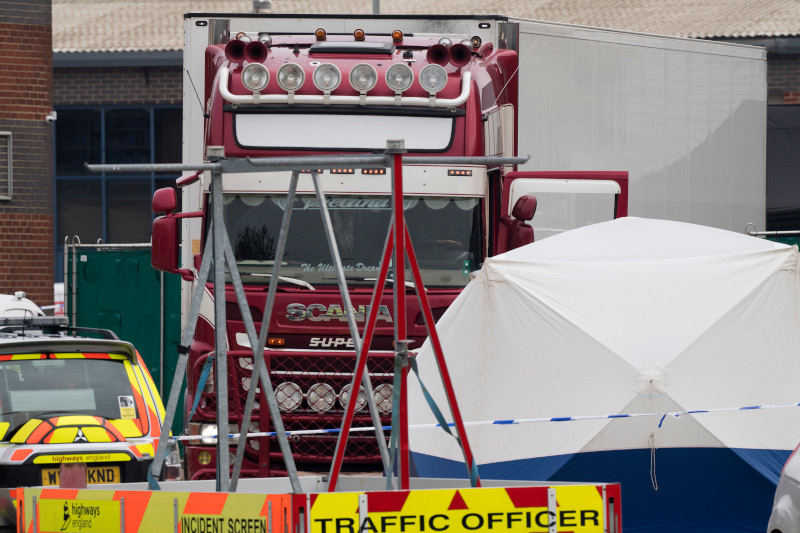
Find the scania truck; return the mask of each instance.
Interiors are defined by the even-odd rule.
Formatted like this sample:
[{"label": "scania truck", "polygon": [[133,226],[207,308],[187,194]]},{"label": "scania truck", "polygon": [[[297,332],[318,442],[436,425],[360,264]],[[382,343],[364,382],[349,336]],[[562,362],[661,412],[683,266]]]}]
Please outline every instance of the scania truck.
[{"label": "scania truck", "polygon": [[[409,156],[532,156],[526,165],[489,167],[479,165],[417,164],[403,166],[405,216],[435,317],[441,316],[485,258],[571,228],[626,215],[678,219],[743,231],[750,221],[763,228],[765,193],[766,55],[763,49],[490,16],[310,16],[191,14],[185,16],[183,160],[187,164],[201,164],[210,146],[225,158],[371,153],[385,149],[388,139],[403,139]],[[296,199],[287,203],[290,172],[222,174],[224,219],[257,329],[261,324],[273,261],[281,260],[281,277],[264,355],[286,430],[338,428],[347,399],[357,393],[355,427],[372,425],[363,389],[350,391],[355,357],[346,314],[364,323],[390,219],[390,179],[386,168],[342,168],[319,171],[348,284],[353,308],[344,308],[320,219],[320,208],[309,174],[301,174]],[[182,211],[159,191],[158,214],[182,219],[182,230],[165,234],[154,226],[153,261],[159,268],[185,276],[183,307],[187,310],[210,218],[209,176],[196,173],[179,178]],[[213,290],[209,282],[189,355],[187,398],[200,394],[198,409],[186,413],[189,433],[198,436],[185,447],[187,479],[206,479],[215,476],[216,452],[210,437],[217,434],[213,375],[201,381],[202,368],[214,348]],[[273,427],[260,390],[250,427],[240,427],[254,358],[232,287],[226,286],[229,408],[232,431],[268,431]],[[387,425],[392,411],[393,329],[392,287],[387,284],[369,356],[369,370],[376,403]],[[244,478],[283,475],[287,471],[274,438],[249,438],[241,473]],[[325,471],[335,449],[336,435],[292,436],[292,455],[300,471]],[[375,437],[356,432],[347,441],[344,467],[361,471],[380,467],[380,454]],[[407,319],[412,347],[421,345],[426,333],[414,287],[407,287]],[[274,257],[283,212],[292,209],[292,224],[283,258]]]}]

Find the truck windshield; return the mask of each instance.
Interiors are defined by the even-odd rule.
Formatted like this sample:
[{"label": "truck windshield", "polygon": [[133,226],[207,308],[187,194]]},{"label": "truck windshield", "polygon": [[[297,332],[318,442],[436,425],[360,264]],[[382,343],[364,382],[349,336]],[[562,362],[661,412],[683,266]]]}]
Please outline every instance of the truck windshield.
[{"label": "truck windshield", "polygon": [[33,418],[73,415],[91,415],[109,419],[136,418],[133,392],[123,361],[106,358],[96,359],[89,355],[73,354],[81,358],[55,358],[41,359],[39,355],[31,356],[37,358],[5,360],[0,361],[0,399],[2,403],[0,421],[11,423],[14,428]]},{"label": "truck windshield", "polygon": [[[406,220],[426,287],[463,287],[469,280],[469,272],[477,268],[482,261],[482,236],[480,198],[426,197],[405,197],[404,204]],[[329,196],[326,200],[346,277],[352,283],[375,283],[391,217],[391,205],[389,196],[356,195],[352,196]],[[224,218],[243,283],[266,284],[274,263],[278,236],[287,201],[282,195],[230,194],[224,197]],[[303,195],[295,197],[286,247],[279,275],[316,286],[337,284],[336,275],[323,229],[319,203],[315,196]]]}]

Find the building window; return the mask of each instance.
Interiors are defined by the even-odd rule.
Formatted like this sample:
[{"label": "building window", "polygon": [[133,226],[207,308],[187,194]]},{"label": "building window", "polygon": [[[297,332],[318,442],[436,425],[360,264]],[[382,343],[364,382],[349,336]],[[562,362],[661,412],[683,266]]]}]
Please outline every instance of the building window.
[{"label": "building window", "polygon": [[[85,163],[114,164],[180,163],[182,146],[182,110],[178,107],[137,107],[57,108],[58,120],[55,124],[56,264],[56,282],[63,276],[63,247],[66,236],[70,243],[75,235],[83,244],[100,242],[118,244],[149,242],[153,217],[151,210],[152,195],[157,188],[173,186],[178,175],[148,172],[124,174],[108,173],[94,173],[85,168]],[[4,152],[0,147],[0,165]],[[4,177],[0,168],[0,180]]]}]

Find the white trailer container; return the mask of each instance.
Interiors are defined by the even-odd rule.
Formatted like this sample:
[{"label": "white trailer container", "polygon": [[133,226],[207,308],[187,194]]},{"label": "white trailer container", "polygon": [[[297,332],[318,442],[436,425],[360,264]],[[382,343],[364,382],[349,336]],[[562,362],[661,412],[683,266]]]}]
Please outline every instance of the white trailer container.
[{"label": "white trailer container", "polygon": [[509,19],[500,25],[498,46],[516,49],[520,55],[518,129],[518,153],[532,158],[521,170],[624,170],[629,172],[629,215],[691,222],[743,233],[748,222],[765,229],[766,161],[766,51],[762,48],[691,39],[667,37],[526,20]]}]

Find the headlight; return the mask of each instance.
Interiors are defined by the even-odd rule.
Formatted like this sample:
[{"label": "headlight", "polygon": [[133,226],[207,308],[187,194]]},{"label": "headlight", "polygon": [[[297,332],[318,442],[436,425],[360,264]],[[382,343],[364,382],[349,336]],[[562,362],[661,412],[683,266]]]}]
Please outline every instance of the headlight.
[{"label": "headlight", "polygon": [[404,64],[394,64],[386,72],[386,82],[389,87],[396,92],[402,92],[411,87],[414,77],[413,72],[410,67]]},{"label": "headlight", "polygon": [[362,92],[366,92],[374,88],[377,82],[377,72],[370,64],[358,64],[351,69],[349,76],[351,86],[357,91]]},{"label": "headlight", "polygon": [[269,73],[265,66],[259,63],[252,63],[243,69],[241,76],[242,82],[247,89],[254,92],[260,92],[265,88],[269,81]]},{"label": "headlight", "polygon": [[302,402],[303,396],[300,388],[297,384],[289,382],[283,382],[278,385],[275,390],[275,395],[278,406],[280,410],[285,412],[292,411],[298,408]]},{"label": "headlight", "polygon": [[[359,411],[364,409],[367,403],[366,395],[365,391],[363,387],[359,387],[355,406],[355,410]],[[341,405],[343,409],[346,409],[347,404],[350,399],[351,384],[347,384],[342,390],[339,399]]]},{"label": "headlight", "polygon": [[[218,428],[217,424],[209,423],[200,423],[198,434],[202,437],[207,437],[199,439],[203,445],[216,445],[217,443]],[[230,422],[228,430],[228,434],[233,434],[239,431],[238,425]]]},{"label": "headlight", "polygon": [[445,86],[447,82],[447,74],[444,68],[437,64],[430,64],[423,68],[420,74],[420,84],[425,91],[429,93],[436,93],[442,90]]},{"label": "headlight", "polygon": [[218,442],[216,436],[218,435],[217,426],[216,424],[201,424],[200,429],[200,435],[207,438],[201,439],[201,443],[205,445],[214,445]]},{"label": "headlight", "polygon": [[391,412],[393,404],[393,386],[388,384],[382,384],[374,389],[374,397],[377,409],[383,414]]},{"label": "headlight", "polygon": [[305,74],[302,67],[294,63],[286,63],[278,70],[277,79],[278,83],[281,88],[287,91],[295,91],[301,88],[305,79]]},{"label": "headlight", "polygon": [[310,388],[307,394],[307,400],[310,408],[315,411],[320,412],[325,412],[333,408],[336,399],[336,395],[333,389],[330,385],[322,383],[317,383]]},{"label": "headlight", "polygon": [[327,92],[335,90],[339,86],[341,79],[341,74],[338,68],[334,65],[329,63],[318,65],[313,74],[313,81],[316,87],[320,90]]}]

